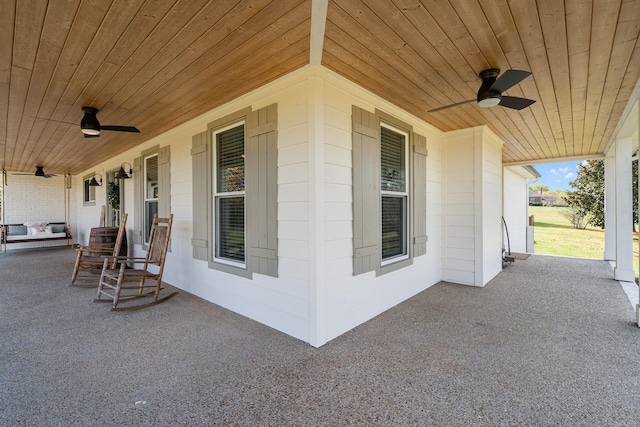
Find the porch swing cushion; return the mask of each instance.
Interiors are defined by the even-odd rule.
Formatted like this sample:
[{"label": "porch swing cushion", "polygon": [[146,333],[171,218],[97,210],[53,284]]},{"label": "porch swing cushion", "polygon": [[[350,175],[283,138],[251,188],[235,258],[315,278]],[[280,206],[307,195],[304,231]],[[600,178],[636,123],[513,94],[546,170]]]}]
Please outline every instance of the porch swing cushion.
[{"label": "porch swing cushion", "polygon": [[65,232],[65,225],[63,224],[51,224],[49,226],[52,234]]},{"label": "porch swing cushion", "polygon": [[21,225],[9,225],[7,231],[7,235],[11,236],[12,235],[27,235],[28,231],[27,230],[27,226]]},{"label": "porch swing cushion", "polygon": [[39,240],[58,239],[62,239],[60,238],[66,239],[67,237],[66,233],[62,232],[63,233],[55,233],[47,234],[49,233],[44,233],[29,235],[7,235],[7,243],[14,242],[22,242],[30,240],[34,240],[35,241]]}]

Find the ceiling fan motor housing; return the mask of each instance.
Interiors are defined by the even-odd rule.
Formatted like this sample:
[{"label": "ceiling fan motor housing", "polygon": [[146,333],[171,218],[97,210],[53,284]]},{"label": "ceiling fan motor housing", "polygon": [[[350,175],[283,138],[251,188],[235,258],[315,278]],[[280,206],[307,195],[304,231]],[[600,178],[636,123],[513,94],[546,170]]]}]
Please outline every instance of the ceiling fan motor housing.
[{"label": "ceiling fan motor housing", "polygon": [[482,84],[477,94],[477,101],[479,106],[486,108],[495,106],[499,104],[501,100],[501,94],[499,91],[491,90],[491,88],[495,82],[500,72],[498,69],[489,69],[481,72],[479,75],[482,79]]},{"label": "ceiling fan motor housing", "polygon": [[98,110],[92,107],[82,107],[82,110],[85,114],[81,121],[80,125],[83,133],[89,135],[100,135],[100,124],[96,116]]}]

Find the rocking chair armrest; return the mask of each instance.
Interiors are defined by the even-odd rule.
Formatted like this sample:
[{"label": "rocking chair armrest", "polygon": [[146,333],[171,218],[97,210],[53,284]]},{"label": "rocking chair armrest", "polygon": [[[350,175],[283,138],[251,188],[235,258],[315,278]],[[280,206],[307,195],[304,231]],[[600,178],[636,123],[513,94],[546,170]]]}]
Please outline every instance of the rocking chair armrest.
[{"label": "rocking chair armrest", "polygon": [[93,247],[89,246],[78,246],[77,251],[81,252],[85,251],[94,252],[103,252],[107,254],[112,254],[114,249],[110,248]]},{"label": "rocking chair armrest", "polygon": [[115,260],[126,263],[143,263],[148,260],[145,259],[147,258],[134,257],[120,256],[108,256],[107,259],[111,260]]},{"label": "rocking chair armrest", "polygon": [[145,258],[134,257],[120,256],[115,256],[110,255],[106,256],[103,256],[104,261],[103,265],[103,269],[110,267],[107,266],[113,266],[111,268],[116,268],[116,264],[120,264],[120,269],[126,268],[127,265],[132,264],[142,264],[146,262]]}]

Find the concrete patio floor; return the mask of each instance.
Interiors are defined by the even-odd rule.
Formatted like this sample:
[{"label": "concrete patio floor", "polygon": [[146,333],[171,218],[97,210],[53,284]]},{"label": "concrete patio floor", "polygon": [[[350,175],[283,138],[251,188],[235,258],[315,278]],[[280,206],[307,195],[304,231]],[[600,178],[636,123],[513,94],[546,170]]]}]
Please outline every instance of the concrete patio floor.
[{"label": "concrete patio floor", "polygon": [[516,261],[483,289],[440,283],[317,349],[288,336],[184,292],[161,305],[134,312],[110,312],[106,304],[93,303],[94,290],[67,287],[76,252],[67,248],[0,253],[0,426],[181,426],[386,425],[489,426],[504,425],[637,426],[640,418],[640,329],[635,325],[633,307],[605,261],[535,256]]}]

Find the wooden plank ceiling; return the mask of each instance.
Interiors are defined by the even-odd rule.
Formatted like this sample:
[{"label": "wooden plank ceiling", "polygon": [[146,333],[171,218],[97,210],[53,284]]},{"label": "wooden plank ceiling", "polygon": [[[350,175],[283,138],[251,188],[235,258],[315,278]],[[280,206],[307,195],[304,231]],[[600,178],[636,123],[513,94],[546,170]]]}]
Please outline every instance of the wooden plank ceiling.
[{"label": "wooden plank ceiling", "polygon": [[[34,172],[36,165],[43,165],[47,173],[78,173],[309,63],[311,32],[311,10],[327,13],[321,64],[445,131],[486,124],[505,141],[502,160],[509,162],[598,155],[602,154],[640,76],[640,8],[637,0],[375,0],[319,0],[312,9],[312,0],[55,0],[0,1],[0,162],[7,171]],[[483,109],[472,103],[434,113],[426,112],[434,107],[475,98],[480,82],[478,72],[489,68],[529,70],[534,74],[504,94],[538,100],[532,107],[519,111],[498,107]],[[138,126],[140,134],[103,131],[99,138],[84,139],[79,129],[82,105],[98,108],[101,124]]]},{"label": "wooden plank ceiling", "polygon": [[[323,64],[445,131],[486,124],[505,141],[502,158],[504,163],[602,154],[640,76],[640,3],[636,0],[443,0],[400,0],[378,1],[332,0],[327,17]],[[479,108],[475,102],[430,114],[425,112],[433,108],[475,98],[481,83],[478,73],[489,68],[526,70],[532,72],[531,76],[504,94],[532,99],[538,101],[527,109],[516,111],[501,107]]]}]

